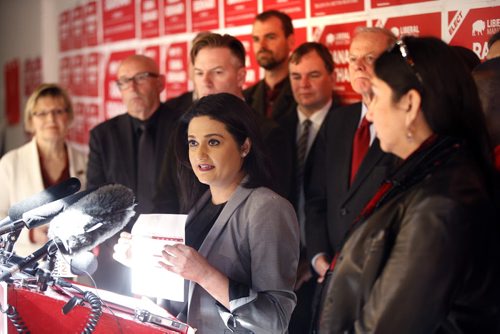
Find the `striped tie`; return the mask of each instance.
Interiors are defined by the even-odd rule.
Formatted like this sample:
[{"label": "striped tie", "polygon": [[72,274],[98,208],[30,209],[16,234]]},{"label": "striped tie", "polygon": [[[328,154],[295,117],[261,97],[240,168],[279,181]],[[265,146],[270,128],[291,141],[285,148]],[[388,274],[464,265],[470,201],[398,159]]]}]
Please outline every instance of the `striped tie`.
[{"label": "striped tie", "polygon": [[297,179],[297,195],[298,197],[302,188],[304,168],[308,142],[309,134],[309,130],[312,123],[308,118],[302,124],[302,131],[300,136],[297,142],[297,175],[296,173]]}]

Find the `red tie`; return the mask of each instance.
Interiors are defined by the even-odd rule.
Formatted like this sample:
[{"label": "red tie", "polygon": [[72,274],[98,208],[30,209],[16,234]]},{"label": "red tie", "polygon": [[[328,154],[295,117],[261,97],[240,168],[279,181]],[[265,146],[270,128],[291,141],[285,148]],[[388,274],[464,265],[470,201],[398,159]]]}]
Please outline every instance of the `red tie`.
[{"label": "red tie", "polygon": [[354,136],[352,158],[351,165],[350,183],[351,185],[357,172],[369,148],[370,140],[370,132],[369,128],[370,122],[364,116],[360,125],[356,131]]}]

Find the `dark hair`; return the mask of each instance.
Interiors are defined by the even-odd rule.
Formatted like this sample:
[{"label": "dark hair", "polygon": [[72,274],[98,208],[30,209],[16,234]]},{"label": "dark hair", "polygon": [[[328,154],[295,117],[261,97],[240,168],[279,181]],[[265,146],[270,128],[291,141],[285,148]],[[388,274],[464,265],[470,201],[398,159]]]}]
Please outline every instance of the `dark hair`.
[{"label": "dark hair", "polygon": [[194,64],[196,57],[200,51],[204,48],[228,48],[233,55],[237,58],[241,66],[245,66],[245,55],[246,57],[245,49],[243,45],[238,39],[233,36],[226,34],[222,35],[215,33],[205,32],[202,34],[197,35],[193,41],[193,44],[190,53],[191,63]]},{"label": "dark hair", "polygon": [[243,186],[249,188],[255,188],[263,186],[269,186],[271,182],[270,170],[265,148],[257,122],[255,112],[240,98],[230,93],[221,93],[206,96],[195,102],[191,108],[180,117],[175,137],[175,153],[178,163],[178,175],[181,186],[181,196],[180,200],[183,211],[191,208],[202,194],[207,187],[198,182],[190,165],[187,141],[187,132],[189,124],[194,117],[207,116],[212,119],[223,123],[238,145],[242,145],[248,137],[251,143],[251,149],[244,159],[242,168],[247,173],[247,178]]},{"label": "dark hair", "polygon": [[314,42],[305,42],[296,48],[291,55],[289,59],[289,63],[297,64],[301,61],[302,57],[311,52],[315,51],[322,60],[326,69],[328,73],[332,73],[334,69],[334,64],[332,56],[330,52],[327,47],[320,43]]},{"label": "dark hair", "polygon": [[262,12],[255,17],[255,21],[259,21],[262,22],[266,21],[271,18],[274,17],[278,18],[281,22],[282,23],[282,27],[285,37],[287,37],[294,33],[294,29],[292,21],[290,17],[285,13],[280,11],[274,10],[270,10]]},{"label": "dark hair", "polygon": [[488,49],[492,49],[491,48],[496,41],[500,40],[500,31],[497,31],[496,33],[492,35],[488,41]]},{"label": "dark hair", "polygon": [[470,73],[454,50],[441,40],[433,37],[419,37],[403,37],[409,56],[403,59],[400,48],[397,44],[390,50],[382,54],[375,62],[375,75],[391,87],[393,94],[392,99],[396,102],[411,89],[416,89],[421,95],[421,109],[428,124],[435,134],[463,139],[475,153],[485,171],[489,170],[492,163],[491,147],[480,102],[475,84]]},{"label": "dark hair", "polygon": [[482,62],[475,52],[468,48],[461,46],[451,46],[452,48],[458,55],[463,61],[468,70],[471,71],[478,65]]}]

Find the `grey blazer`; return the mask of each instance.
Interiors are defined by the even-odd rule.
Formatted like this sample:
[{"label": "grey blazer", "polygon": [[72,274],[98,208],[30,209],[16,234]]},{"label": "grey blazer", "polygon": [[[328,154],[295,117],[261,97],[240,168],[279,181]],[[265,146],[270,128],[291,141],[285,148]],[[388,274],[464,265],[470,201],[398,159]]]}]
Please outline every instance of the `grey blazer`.
[{"label": "grey blazer", "polygon": [[[230,333],[234,331],[238,333],[282,333],[287,331],[288,323],[296,302],[296,298],[293,289],[295,281],[299,254],[299,231],[295,212],[291,204],[283,198],[266,188],[247,189],[240,185],[225,206],[199,249],[199,253],[205,257],[209,263],[225,274],[230,280],[229,294],[230,298],[230,310],[226,309],[201,287],[193,282],[189,282],[188,307],[188,324],[197,329],[199,333]],[[187,225],[210,197],[210,193],[206,192],[188,215]]]}]

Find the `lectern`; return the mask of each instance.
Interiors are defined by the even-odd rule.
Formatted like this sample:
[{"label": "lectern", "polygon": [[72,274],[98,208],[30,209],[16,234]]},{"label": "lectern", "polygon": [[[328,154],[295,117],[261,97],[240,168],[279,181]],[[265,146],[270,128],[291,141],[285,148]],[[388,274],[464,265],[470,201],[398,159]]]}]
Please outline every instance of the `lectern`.
[{"label": "lectern", "polygon": [[[39,292],[34,289],[16,286],[2,282],[0,286],[0,298],[2,310],[6,311],[7,305],[13,306],[18,314],[18,320],[23,321],[25,326],[32,334],[55,333],[61,334],[66,333],[81,333],[85,326],[89,317],[90,311],[88,304],[75,306],[66,316],[62,311],[63,306],[70,300],[71,296],[65,291],[56,287],[50,287],[44,292]],[[119,305],[116,301],[112,302],[102,298],[104,303],[101,316],[93,333],[111,334],[116,333],[132,333],[136,334],[145,333],[151,334],[160,333],[175,334],[192,332],[188,326],[171,316],[165,317],[156,317],[164,320],[164,326],[139,321],[135,316],[136,311],[129,306]],[[3,313],[0,322],[0,333],[17,333],[12,321]],[[111,294],[101,290],[93,290],[98,295]],[[127,298],[133,300],[132,298],[121,296],[122,300]],[[80,287],[85,291],[85,287]]]}]

